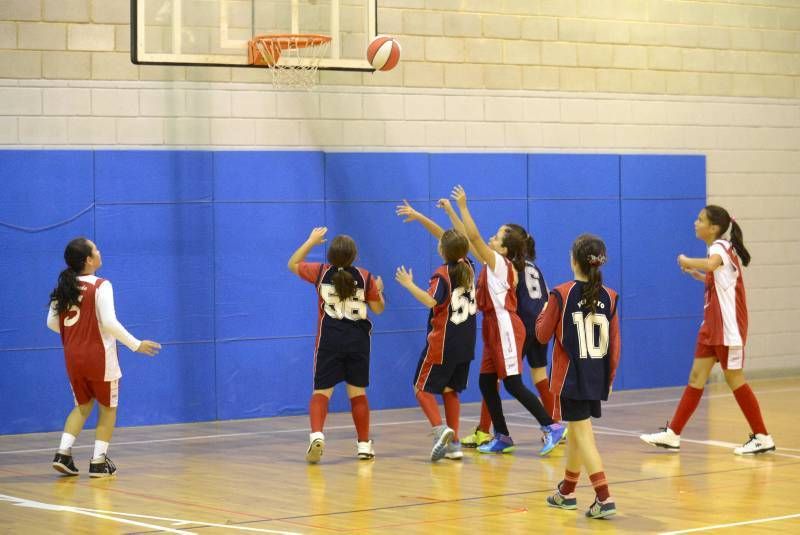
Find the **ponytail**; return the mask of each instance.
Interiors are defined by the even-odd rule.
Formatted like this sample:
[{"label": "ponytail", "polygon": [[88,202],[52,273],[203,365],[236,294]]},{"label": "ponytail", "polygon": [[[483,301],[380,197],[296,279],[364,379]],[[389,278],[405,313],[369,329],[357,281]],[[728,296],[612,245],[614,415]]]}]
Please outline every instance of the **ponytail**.
[{"label": "ponytail", "polygon": [[50,294],[50,303],[55,305],[56,311],[64,314],[70,307],[79,305],[80,289],[78,275],[84,270],[86,259],[92,255],[92,248],[86,238],[80,237],[70,241],[65,249],[64,259],[68,267],[59,274],[57,285]]},{"label": "ponytail", "polygon": [[344,235],[338,235],[332,240],[328,250],[327,256],[328,260],[333,266],[337,268],[337,272],[333,275],[332,280],[338,298],[343,301],[355,296],[356,292],[356,283],[353,276],[346,268],[350,267],[356,258],[357,250],[354,240],[350,236]]},{"label": "ponytail", "polygon": [[590,309],[592,314],[596,313],[596,305],[603,283],[603,277],[600,268],[607,261],[605,244],[599,237],[589,234],[583,234],[578,237],[573,244],[572,251],[572,256],[583,274],[588,278],[582,289],[582,298],[586,307]]},{"label": "ponytail", "polygon": [[751,260],[751,255],[744,245],[743,240],[743,234],[741,228],[736,221],[732,219],[731,224],[730,240],[733,247],[744,266],[748,266]]},{"label": "ponytail", "polygon": [[461,259],[450,268],[450,273],[453,289],[460,287],[468,290],[472,288],[473,282],[473,272],[468,263],[465,259]]},{"label": "ponytail", "polygon": [[751,256],[749,252],[745,247],[743,241],[743,234],[741,228],[732,216],[722,207],[715,205],[707,205],[704,209],[708,221],[719,228],[718,239],[730,229],[730,241],[734,249],[741,260],[744,266],[748,266],[751,260]]},{"label": "ponytail", "polygon": [[503,239],[502,244],[507,250],[507,257],[512,263],[515,269],[519,272],[523,271],[527,260],[534,260],[535,256],[535,243],[532,238],[522,226],[513,223],[505,225],[506,229]]},{"label": "ponytail", "polygon": [[350,272],[340,266],[334,276],[333,274],[332,281],[338,298],[342,301],[346,300],[354,296],[356,292],[356,285],[354,277]]}]

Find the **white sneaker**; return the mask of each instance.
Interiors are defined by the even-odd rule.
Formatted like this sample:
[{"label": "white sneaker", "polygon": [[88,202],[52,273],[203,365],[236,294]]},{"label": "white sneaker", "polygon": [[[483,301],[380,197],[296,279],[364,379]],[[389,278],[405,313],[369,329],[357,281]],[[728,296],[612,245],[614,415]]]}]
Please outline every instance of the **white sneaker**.
[{"label": "white sneaker", "polygon": [[458,460],[463,459],[463,454],[462,450],[461,445],[458,441],[451,441],[448,445],[444,455],[445,459]]},{"label": "white sneaker", "polygon": [[309,437],[310,441],[306,455],[307,462],[314,464],[318,463],[320,460],[324,450],[324,436],[322,432],[312,432]]},{"label": "white sneaker", "polygon": [[361,460],[369,460],[375,458],[375,453],[373,445],[373,441],[371,439],[364,442],[357,442],[357,457]]},{"label": "white sneaker", "polygon": [[445,425],[441,425],[433,428],[433,437],[434,435],[433,445],[430,456],[431,461],[435,462],[443,458],[444,458],[446,451],[454,435],[454,431]]},{"label": "white sneaker", "polygon": [[678,451],[680,448],[680,435],[675,434],[669,427],[664,427],[660,432],[649,434],[642,434],[639,438],[643,441],[654,446],[660,447],[671,450]]},{"label": "white sneaker", "polygon": [[734,449],[734,453],[737,455],[751,455],[773,451],[776,449],[774,442],[771,436],[762,434],[751,434],[749,440],[741,446]]}]

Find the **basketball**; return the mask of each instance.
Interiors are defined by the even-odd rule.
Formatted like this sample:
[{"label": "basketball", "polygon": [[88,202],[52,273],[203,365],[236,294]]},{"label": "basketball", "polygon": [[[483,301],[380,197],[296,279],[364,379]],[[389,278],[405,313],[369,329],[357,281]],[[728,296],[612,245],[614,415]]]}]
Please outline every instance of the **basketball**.
[{"label": "basketball", "polygon": [[400,58],[401,47],[398,41],[392,37],[386,36],[378,36],[371,41],[367,49],[367,58],[371,65],[377,70],[384,71],[388,71],[394,68],[397,64]]}]

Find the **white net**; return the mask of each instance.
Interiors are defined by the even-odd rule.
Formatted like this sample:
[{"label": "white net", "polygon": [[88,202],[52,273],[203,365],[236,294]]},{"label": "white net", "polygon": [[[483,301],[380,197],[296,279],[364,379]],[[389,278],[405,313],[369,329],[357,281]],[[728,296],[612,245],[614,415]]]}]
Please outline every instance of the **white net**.
[{"label": "white net", "polygon": [[251,48],[255,53],[251,55],[251,63],[264,65],[270,70],[273,86],[277,88],[305,89],[310,90],[316,84],[316,76],[321,58],[327,56],[331,41],[331,37],[317,34],[285,34],[283,35],[264,35],[256,37],[251,41]]}]

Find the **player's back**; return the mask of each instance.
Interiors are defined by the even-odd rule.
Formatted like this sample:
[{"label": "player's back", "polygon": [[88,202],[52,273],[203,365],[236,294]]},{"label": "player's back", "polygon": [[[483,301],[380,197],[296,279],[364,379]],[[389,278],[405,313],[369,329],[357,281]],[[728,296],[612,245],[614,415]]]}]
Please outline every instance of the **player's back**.
[{"label": "player's back", "polygon": [[68,369],[74,370],[91,379],[102,380],[105,372],[106,349],[97,319],[96,304],[96,291],[105,280],[92,276],[83,276],[78,281],[80,292],[78,304],[72,306],[65,312],[59,313],[59,324],[66,361]]},{"label": "player's back", "polygon": [[518,282],[516,291],[517,303],[517,312],[525,325],[528,333],[533,333],[535,330],[536,319],[547,301],[548,289],[541,271],[533,261],[526,261],[524,270],[518,271]]},{"label": "player's back", "polygon": [[469,288],[454,286],[452,272],[457,263],[453,262],[439,266],[433,275],[431,283],[432,295],[437,303],[430,311],[428,322],[427,350],[435,362],[441,362],[445,358],[450,362],[465,362],[473,359],[476,337],[476,315],[477,309],[474,282],[474,267],[471,261],[467,260],[473,281]]},{"label": "player's back", "polygon": [[612,336],[615,336],[618,323],[615,319],[617,308],[617,293],[606,286],[600,287],[593,312],[583,296],[584,281],[573,281],[558,286],[551,292],[556,295],[561,307],[560,319],[555,331],[557,343],[554,348],[553,365],[553,377],[556,382],[561,382],[561,395],[574,399],[606,399],[610,382],[613,351],[619,351],[611,345]]}]

